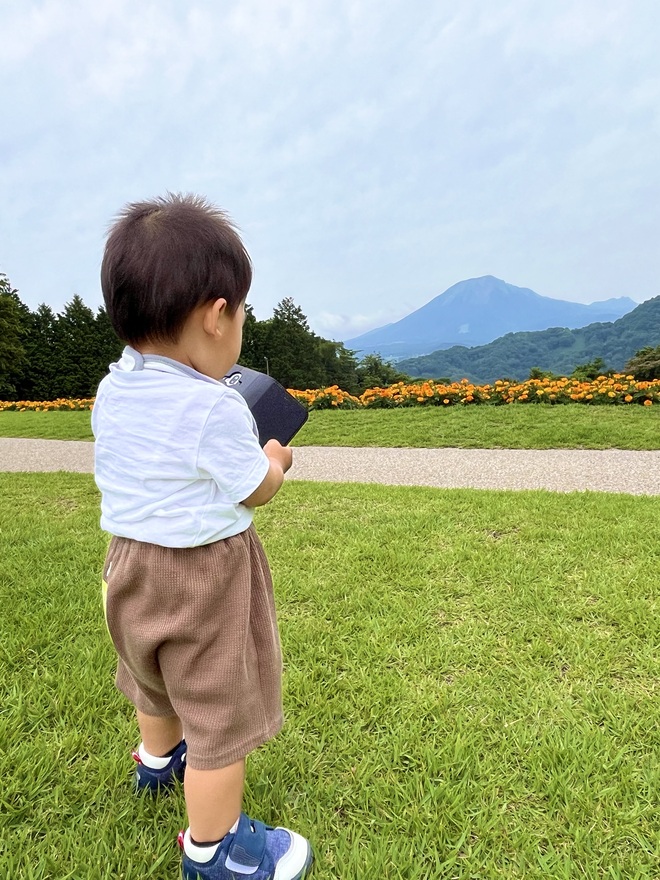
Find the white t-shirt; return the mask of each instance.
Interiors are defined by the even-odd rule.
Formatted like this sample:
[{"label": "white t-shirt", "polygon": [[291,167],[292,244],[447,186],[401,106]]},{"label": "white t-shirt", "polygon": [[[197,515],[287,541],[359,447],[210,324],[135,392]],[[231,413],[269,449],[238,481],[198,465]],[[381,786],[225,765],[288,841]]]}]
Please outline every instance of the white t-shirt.
[{"label": "white t-shirt", "polygon": [[255,491],[268,473],[269,461],[259,444],[254,418],[239,392],[170,358],[143,355],[127,346],[120,360],[110,366],[110,373],[101,381],[92,413],[92,427],[95,438],[95,480],[102,494],[100,526],[111,534],[169,547],[190,547],[206,544],[238,534],[250,526],[254,511],[240,503]]}]

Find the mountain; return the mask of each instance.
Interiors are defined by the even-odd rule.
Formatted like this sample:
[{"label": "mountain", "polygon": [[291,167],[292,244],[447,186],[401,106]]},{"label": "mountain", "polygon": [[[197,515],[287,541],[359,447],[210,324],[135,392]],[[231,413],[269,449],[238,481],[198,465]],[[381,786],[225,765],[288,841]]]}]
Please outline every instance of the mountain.
[{"label": "mountain", "polygon": [[576,303],[542,296],[529,289],[516,287],[492,276],[486,276],[457,283],[419,309],[400,320],[345,341],[345,346],[361,355],[378,353],[385,358],[394,360],[421,355],[456,345],[475,346],[484,345],[509,332],[545,330],[550,327],[579,328],[591,323],[614,321],[632,310],[636,304],[632,299],[622,297],[589,304]]},{"label": "mountain", "polygon": [[511,333],[499,338],[487,345],[471,348],[459,346],[437,351],[427,356],[403,360],[397,363],[398,369],[412,376],[433,378],[446,377],[456,380],[466,378],[475,383],[491,383],[499,378],[526,379],[533,366],[562,375],[569,375],[577,365],[602,358],[609,369],[622,370],[626,362],[639,350],[647,346],[657,347],[660,343],[660,295],[640,304],[632,311],[613,322],[595,323],[576,329],[553,328],[544,331]]}]

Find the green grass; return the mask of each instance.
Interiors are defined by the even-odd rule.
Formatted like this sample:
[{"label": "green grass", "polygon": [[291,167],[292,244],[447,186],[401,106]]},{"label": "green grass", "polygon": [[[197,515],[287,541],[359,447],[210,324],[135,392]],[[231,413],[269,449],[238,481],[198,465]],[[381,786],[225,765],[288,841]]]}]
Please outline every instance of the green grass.
[{"label": "green grass", "polygon": [[437,407],[388,410],[322,411],[311,412],[308,422],[294,441],[298,445],[405,447],[514,448],[589,448],[660,449],[660,408],[571,405],[515,405],[499,406],[459,406],[443,409]]},{"label": "green grass", "polygon": [[[257,523],[274,570],[285,661],[285,730],[249,760],[246,806],[255,816],[295,827],[315,842],[317,880],[421,880],[513,878],[657,878],[660,872],[660,688],[658,571],[660,510],[654,498],[598,494],[514,493],[289,483],[272,503],[258,512]],[[91,476],[68,474],[0,474],[0,666],[1,876],[26,880],[177,877],[180,863],[174,837],[185,821],[182,792],[154,802],[134,798],[129,787],[136,733],[129,706],[112,686],[114,659],[100,608],[99,574],[107,539],[98,529],[98,499]]]},{"label": "green grass", "polygon": [[85,411],[21,412],[11,411],[0,412],[0,437],[12,437],[34,439],[77,440],[94,440],[91,428],[91,411]]},{"label": "green grass", "polygon": [[[585,448],[660,449],[660,407],[624,406],[589,406],[576,404],[565,406],[535,405],[513,405],[498,407],[407,408],[398,410],[313,411],[293,445],[340,446],[504,448]],[[54,439],[91,440],[90,412],[0,412],[0,437],[21,437]]]}]

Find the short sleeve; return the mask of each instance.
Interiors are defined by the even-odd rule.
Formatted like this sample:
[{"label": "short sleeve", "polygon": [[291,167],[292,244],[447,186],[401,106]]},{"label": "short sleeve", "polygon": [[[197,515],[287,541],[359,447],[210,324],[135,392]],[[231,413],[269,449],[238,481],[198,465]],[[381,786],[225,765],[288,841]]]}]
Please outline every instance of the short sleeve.
[{"label": "short sleeve", "polygon": [[218,400],[209,413],[201,435],[197,459],[197,465],[200,471],[207,473],[215,482],[220,490],[231,503],[238,504],[250,496],[262,483],[268,472],[270,463],[259,443],[253,416],[243,398],[235,391],[228,389]]}]

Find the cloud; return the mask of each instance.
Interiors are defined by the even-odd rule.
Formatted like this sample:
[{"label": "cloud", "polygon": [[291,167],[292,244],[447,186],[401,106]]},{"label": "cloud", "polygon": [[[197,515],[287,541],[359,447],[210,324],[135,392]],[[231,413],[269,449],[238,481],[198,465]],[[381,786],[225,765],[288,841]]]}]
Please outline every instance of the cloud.
[{"label": "cloud", "polygon": [[449,8],[441,4],[413,8],[403,0],[316,0],[308,5],[291,0],[200,0],[159,2],[27,0],[0,10],[3,50],[0,60],[0,97],[5,108],[0,141],[0,196],[11,209],[0,218],[0,266],[31,305],[44,300],[58,308],[77,291],[91,304],[99,303],[98,268],[105,227],[123,202],[169,190],[200,191],[228,209],[242,228],[255,262],[254,302],[258,313],[267,313],[281,297],[292,295],[319,333],[352,336],[411,311],[461,279],[491,273],[548,294],[586,300],[617,295],[651,296],[659,292],[660,260],[655,242],[660,214],[657,138],[660,131],[660,66],[652,23],[657,8],[651,0],[589,0],[540,5],[530,0],[512,0],[500,5],[474,0]]},{"label": "cloud", "polygon": [[309,320],[311,329],[322,337],[337,340],[344,340],[353,338],[376,328],[398,320],[405,316],[409,312],[400,310],[394,312],[382,310],[368,314],[336,314],[328,312],[323,312],[310,316]]}]

